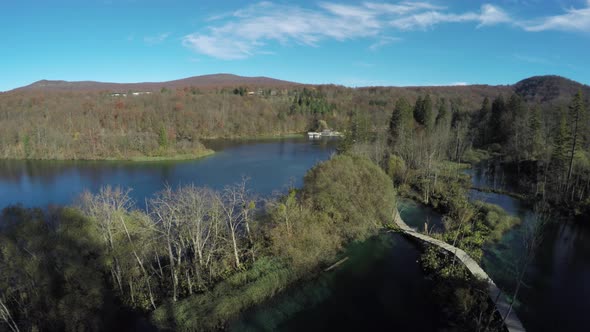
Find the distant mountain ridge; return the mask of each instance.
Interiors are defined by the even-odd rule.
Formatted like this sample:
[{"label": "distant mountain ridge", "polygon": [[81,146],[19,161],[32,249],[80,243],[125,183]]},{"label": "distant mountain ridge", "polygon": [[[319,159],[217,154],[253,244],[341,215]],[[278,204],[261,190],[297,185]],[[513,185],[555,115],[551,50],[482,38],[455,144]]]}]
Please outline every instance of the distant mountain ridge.
[{"label": "distant mountain ridge", "polygon": [[157,91],[163,88],[176,89],[174,88],[192,87],[206,89],[243,86],[270,87],[285,87],[299,85],[298,83],[265,77],[247,77],[230,74],[213,74],[207,75],[197,76],[176,80],[161,82],[118,83],[87,81],[40,80],[29,85],[11,90],[14,91],[54,91],[52,92],[67,91],[85,92],[98,91],[124,92],[131,91]]},{"label": "distant mountain ridge", "polygon": [[[312,84],[305,84],[266,77],[247,77],[230,74],[212,74],[192,77],[176,80],[161,82],[115,83],[88,81],[77,81],[73,82],[58,80],[43,80],[35,82],[29,85],[11,90],[17,92],[87,92],[106,91],[120,93],[131,91],[158,91],[163,88],[174,89],[188,87],[192,87],[206,90],[210,89],[243,87],[258,88],[262,87],[285,88],[305,85],[316,86]],[[420,91],[425,89],[435,91],[461,91],[469,89],[476,89],[482,93],[516,93],[523,97],[526,101],[552,104],[569,100],[577,91],[582,90],[587,100],[590,96],[590,86],[557,75],[546,75],[544,76],[535,76],[524,79],[512,85],[500,85],[494,86],[477,84],[462,86],[436,86],[394,87],[395,89]]]},{"label": "distant mountain ridge", "polygon": [[521,96],[527,101],[541,103],[556,102],[568,100],[580,90],[581,90],[586,98],[590,97],[590,86],[559,76],[553,75],[547,75],[545,76],[534,76],[520,81],[514,84],[514,92]]}]

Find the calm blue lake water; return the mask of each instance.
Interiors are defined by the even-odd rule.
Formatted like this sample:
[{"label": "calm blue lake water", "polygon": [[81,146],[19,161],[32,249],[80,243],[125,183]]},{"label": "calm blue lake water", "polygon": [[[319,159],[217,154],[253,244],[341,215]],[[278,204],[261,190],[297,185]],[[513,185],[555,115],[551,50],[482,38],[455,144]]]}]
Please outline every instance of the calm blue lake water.
[{"label": "calm blue lake water", "polygon": [[294,139],[231,141],[209,141],[205,144],[216,151],[214,155],[197,160],[185,161],[151,162],[91,161],[24,161],[0,160],[0,208],[13,204],[22,204],[28,207],[45,207],[51,204],[65,205],[70,204],[85,190],[96,192],[102,186],[108,185],[132,188],[132,196],[140,206],[156,192],[162,190],[166,184],[173,186],[191,183],[200,186],[206,186],[219,189],[237,182],[244,176],[250,178],[249,187],[253,193],[266,196],[275,191],[282,191],[291,183],[296,186],[301,185],[303,177],[307,170],[320,161],[327,160],[335,150],[337,140],[316,140],[310,141],[306,138]]}]

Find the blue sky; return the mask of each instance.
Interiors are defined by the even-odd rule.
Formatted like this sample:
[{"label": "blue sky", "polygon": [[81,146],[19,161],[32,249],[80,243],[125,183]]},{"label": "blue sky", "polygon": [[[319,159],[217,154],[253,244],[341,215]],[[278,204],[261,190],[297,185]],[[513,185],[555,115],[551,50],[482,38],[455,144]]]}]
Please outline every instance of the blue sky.
[{"label": "blue sky", "polygon": [[115,82],[161,81],[214,73],[231,73],[248,76],[266,76],[305,83],[332,83],[350,86],[393,85],[510,84],[532,75],[557,74],[590,85],[590,0],[514,0],[486,1],[461,0],[449,1],[432,0],[416,1],[276,1],[250,2],[230,0],[205,1],[171,0],[104,0],[88,1],[2,0],[0,15],[0,92],[42,79],[91,80]]}]

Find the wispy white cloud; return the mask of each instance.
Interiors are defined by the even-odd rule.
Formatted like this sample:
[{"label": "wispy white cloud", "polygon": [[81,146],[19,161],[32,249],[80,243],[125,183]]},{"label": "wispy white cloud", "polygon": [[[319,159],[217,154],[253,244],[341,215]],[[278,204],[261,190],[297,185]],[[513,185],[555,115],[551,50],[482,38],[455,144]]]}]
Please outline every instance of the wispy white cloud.
[{"label": "wispy white cloud", "polygon": [[505,11],[498,7],[489,4],[485,4],[481,7],[481,11],[479,15],[478,19],[480,23],[479,26],[495,25],[496,24],[513,22],[513,20]]},{"label": "wispy white cloud", "polygon": [[150,36],[145,36],[144,38],[144,42],[149,45],[154,45],[159,44],[165,41],[170,35],[170,33],[161,33],[156,35]]},{"label": "wispy white cloud", "polygon": [[462,81],[457,81],[459,82],[443,83],[434,83],[430,82],[418,84],[409,85],[412,86],[437,86],[435,87],[442,86],[440,87],[449,86],[465,86],[470,85],[470,83]]},{"label": "wispy white cloud", "polygon": [[396,4],[384,3],[365,2],[364,6],[369,9],[384,13],[402,15],[422,10],[442,10],[447,8],[445,7],[435,5],[425,2],[404,2]]},{"label": "wispy white cloud", "polygon": [[523,54],[515,54],[514,53],[513,58],[520,61],[525,62],[536,64],[549,65],[553,64],[553,62],[548,59],[536,56],[527,55]]},{"label": "wispy white cloud", "polygon": [[[304,8],[299,6],[277,4],[270,2],[261,2],[233,12],[215,16],[208,22],[214,22],[203,31],[187,35],[183,39],[183,45],[199,53],[226,60],[241,59],[265,52],[263,48],[273,41],[285,45],[291,43],[316,46],[322,41],[328,39],[340,41],[363,38],[374,39],[369,49],[376,50],[399,40],[393,36],[383,37],[390,34],[392,28],[397,26],[390,22],[407,17],[415,17],[420,18],[419,13],[435,13],[434,20],[441,21],[441,15],[448,15],[442,21],[463,21],[448,18],[455,14],[439,14],[438,10],[445,10],[445,7],[434,5],[427,2],[400,2],[395,4],[389,3],[366,2],[356,5],[339,4],[331,2],[320,2],[315,9]],[[494,20],[480,19],[479,24],[488,24]],[[425,26],[432,23],[420,23]]]},{"label": "wispy white cloud", "polygon": [[376,51],[388,45],[401,40],[401,38],[395,37],[394,37],[383,36],[369,46],[370,51]]},{"label": "wispy white cloud", "polygon": [[587,0],[585,8],[576,9],[574,8],[566,9],[564,14],[545,17],[540,19],[530,21],[522,24],[523,28],[527,31],[536,32],[550,30],[572,31],[585,32],[590,33],[590,0]]},{"label": "wispy white cloud", "polygon": [[375,64],[363,61],[356,61],[358,62],[354,62],[353,64],[358,67],[369,68],[371,68],[375,66]]},{"label": "wispy white cloud", "polygon": [[[375,51],[401,39],[391,36],[409,30],[427,30],[441,24],[472,23],[477,29],[502,24],[508,25],[528,31],[557,30],[590,30],[590,0],[586,0],[588,5],[582,9],[570,9],[563,14],[525,22],[514,17],[498,6],[484,3],[478,10],[455,12],[444,6],[436,5],[429,2],[415,2],[405,1],[394,3],[373,2],[369,1],[356,4],[340,4],[332,2],[319,2],[316,7],[307,8],[296,5],[278,4],[266,1],[247,6],[239,10],[215,16],[206,21],[209,25],[202,30],[182,37],[182,44],[198,53],[221,59],[229,60],[246,58],[259,54],[273,54],[269,50],[271,44],[291,45],[296,44],[317,47],[322,41],[329,40],[343,41],[358,39],[365,39],[371,41],[369,50]],[[146,43],[159,43],[167,38],[168,34],[149,39],[145,38]]]},{"label": "wispy white cloud", "polygon": [[375,80],[353,77],[346,77],[348,78],[343,78],[339,80],[339,83],[345,86],[352,87],[359,87],[378,86],[382,86],[391,85],[387,82],[382,80]]},{"label": "wispy white cloud", "polygon": [[503,23],[510,23],[512,20],[501,8],[488,4],[484,4],[479,12],[467,12],[458,14],[445,12],[438,10],[434,10],[422,12],[398,18],[391,21],[389,25],[402,30],[427,29],[439,24],[446,23],[451,23],[474,22],[478,23],[478,27],[487,26]]},{"label": "wispy white cloud", "polygon": [[320,3],[320,10],[309,10],[297,6],[279,5],[268,2],[262,2],[233,13],[232,17],[223,24],[218,26],[210,26],[205,33],[195,33],[188,35],[183,38],[184,45],[200,53],[223,59],[238,59],[245,58],[258,53],[267,43],[272,41],[284,44],[291,42],[312,46],[316,46],[321,40],[332,39],[341,41],[354,38],[376,36],[382,28],[375,12],[362,7]]}]

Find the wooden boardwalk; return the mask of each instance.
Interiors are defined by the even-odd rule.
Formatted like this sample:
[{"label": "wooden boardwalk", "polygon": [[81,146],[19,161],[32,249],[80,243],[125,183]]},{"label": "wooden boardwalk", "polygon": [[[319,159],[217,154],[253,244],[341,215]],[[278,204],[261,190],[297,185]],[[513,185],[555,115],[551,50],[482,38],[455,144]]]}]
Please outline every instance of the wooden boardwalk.
[{"label": "wooden boardwalk", "polygon": [[502,318],[506,317],[505,324],[509,332],[524,332],[525,329],[513,309],[508,313],[510,306],[506,297],[482,268],[466,253],[462,250],[447,243],[418,232],[407,225],[402,219],[397,210],[394,219],[396,225],[406,234],[410,236],[437,246],[453,254],[464,264],[471,274],[480,279],[487,281],[489,288],[489,296],[491,300],[495,305],[498,312]]}]

